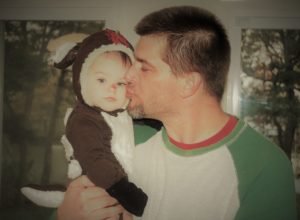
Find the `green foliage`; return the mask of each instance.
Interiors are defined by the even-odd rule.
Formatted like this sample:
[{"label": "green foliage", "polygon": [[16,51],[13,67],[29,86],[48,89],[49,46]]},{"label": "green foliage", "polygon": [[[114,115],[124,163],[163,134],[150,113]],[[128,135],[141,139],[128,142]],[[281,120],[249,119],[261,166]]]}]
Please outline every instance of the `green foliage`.
[{"label": "green foliage", "polygon": [[280,29],[276,30],[256,29],[244,29],[242,32],[241,61],[242,71],[242,116],[246,118],[255,127],[279,145],[286,153],[288,157],[291,157],[291,153],[300,147],[300,142],[297,138],[296,134],[300,129],[299,125],[300,117],[300,30],[288,30]]}]

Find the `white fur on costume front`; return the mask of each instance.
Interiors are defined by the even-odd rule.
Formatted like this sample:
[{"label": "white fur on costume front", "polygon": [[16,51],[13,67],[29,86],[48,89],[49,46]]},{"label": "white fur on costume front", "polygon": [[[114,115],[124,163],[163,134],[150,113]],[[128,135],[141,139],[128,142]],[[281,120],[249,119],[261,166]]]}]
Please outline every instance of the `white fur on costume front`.
[{"label": "white fur on costume front", "polygon": [[125,171],[128,175],[132,173],[132,163],[134,146],[134,136],[132,119],[128,114],[128,112],[124,110],[123,112],[118,113],[117,117],[107,114],[109,113],[101,112],[101,114],[107,123],[110,127],[112,131],[112,135],[111,144],[112,151]]}]

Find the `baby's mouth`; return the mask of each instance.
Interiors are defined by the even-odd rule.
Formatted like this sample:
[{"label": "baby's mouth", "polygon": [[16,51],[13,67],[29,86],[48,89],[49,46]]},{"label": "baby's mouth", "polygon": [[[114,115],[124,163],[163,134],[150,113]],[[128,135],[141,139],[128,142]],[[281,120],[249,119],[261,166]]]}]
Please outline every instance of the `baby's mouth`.
[{"label": "baby's mouth", "polygon": [[117,100],[115,97],[106,97],[105,99],[110,102],[113,102]]}]

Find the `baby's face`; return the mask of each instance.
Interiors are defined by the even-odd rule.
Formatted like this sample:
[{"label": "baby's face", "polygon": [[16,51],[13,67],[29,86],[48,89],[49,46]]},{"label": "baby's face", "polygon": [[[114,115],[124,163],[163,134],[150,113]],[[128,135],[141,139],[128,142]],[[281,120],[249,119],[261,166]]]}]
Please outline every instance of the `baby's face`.
[{"label": "baby's face", "polygon": [[106,111],[111,111],[125,107],[127,101],[126,94],[126,83],[124,78],[125,74],[131,65],[123,63],[119,54],[115,53],[106,53],[98,55],[89,68],[85,79],[82,83],[86,84],[80,86],[85,89],[85,101],[88,105],[93,106],[99,107]]}]

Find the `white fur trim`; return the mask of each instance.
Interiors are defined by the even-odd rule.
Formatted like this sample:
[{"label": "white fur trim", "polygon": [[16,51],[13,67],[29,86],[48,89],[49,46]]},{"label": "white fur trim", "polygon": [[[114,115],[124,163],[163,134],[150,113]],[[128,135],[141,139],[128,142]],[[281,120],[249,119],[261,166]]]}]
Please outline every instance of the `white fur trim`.
[{"label": "white fur trim", "polygon": [[71,162],[69,161],[73,158],[70,157],[73,157],[73,153],[74,153],[72,145],[70,144],[66,136],[64,134],[61,139],[61,144],[62,142],[65,152],[65,156],[68,162]]},{"label": "white fur trim", "polygon": [[73,108],[67,108],[64,118],[64,124],[66,127],[67,121],[70,115],[73,110]]},{"label": "white fur trim", "polygon": [[74,179],[82,175],[82,169],[78,161],[74,159],[70,161],[68,165],[68,172],[67,176],[71,179]]},{"label": "white fur trim", "polygon": [[65,156],[68,162],[69,162],[68,167],[67,175],[70,179],[74,179],[78,177],[82,174],[82,169],[79,163],[75,158],[74,160],[74,151],[72,146],[65,135],[63,135],[61,139],[61,141],[64,147],[65,152]]},{"label": "white fur trim", "polygon": [[72,42],[69,42],[65,43],[58,47],[58,48],[55,52],[55,54],[50,58],[52,59],[54,63],[58,63],[62,60],[64,59],[67,54],[76,44],[77,43]]}]

